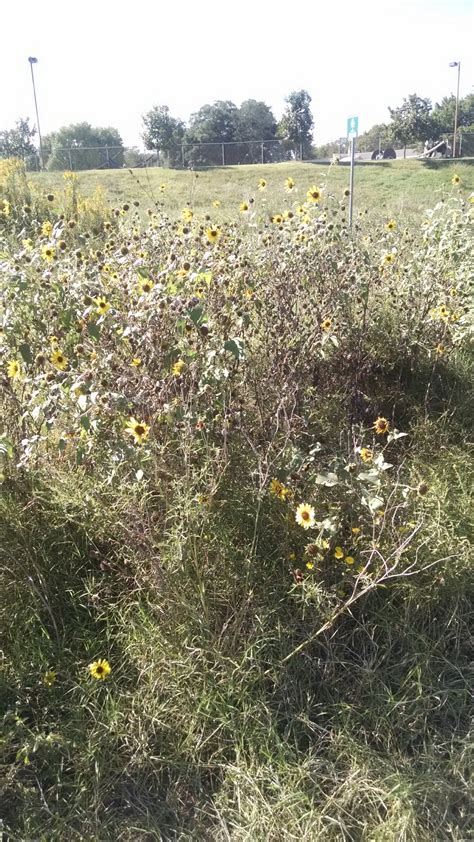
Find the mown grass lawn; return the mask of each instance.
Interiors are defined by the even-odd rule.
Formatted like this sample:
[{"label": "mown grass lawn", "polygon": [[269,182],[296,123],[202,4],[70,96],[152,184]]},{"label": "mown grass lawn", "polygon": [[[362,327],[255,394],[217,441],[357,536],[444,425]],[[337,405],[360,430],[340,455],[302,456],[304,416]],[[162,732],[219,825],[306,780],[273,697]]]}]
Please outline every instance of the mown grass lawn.
[{"label": "mown grass lawn", "polygon": [[[109,202],[117,206],[137,199],[145,209],[157,201],[170,213],[177,213],[189,202],[196,211],[212,211],[213,219],[233,217],[241,201],[257,198],[260,203],[264,199],[269,213],[276,213],[304,201],[307,189],[313,184],[324,186],[327,191],[342,195],[349,183],[349,165],[332,166],[303,163],[283,163],[267,165],[248,165],[204,170],[196,172],[169,170],[159,168],[85,171],[78,173],[80,190],[87,196],[100,186]],[[467,159],[459,162],[404,160],[357,164],[355,174],[354,199],[354,213],[367,210],[383,216],[411,219],[452,192],[450,180],[455,172],[459,175],[465,191],[474,191],[474,159]],[[63,174],[50,172],[31,175],[34,183],[42,184],[46,190],[63,187]],[[284,183],[289,176],[293,178],[296,186],[292,194],[286,193]],[[266,195],[258,192],[258,182],[263,177],[268,183]],[[217,211],[212,204],[217,198],[222,206]]]}]

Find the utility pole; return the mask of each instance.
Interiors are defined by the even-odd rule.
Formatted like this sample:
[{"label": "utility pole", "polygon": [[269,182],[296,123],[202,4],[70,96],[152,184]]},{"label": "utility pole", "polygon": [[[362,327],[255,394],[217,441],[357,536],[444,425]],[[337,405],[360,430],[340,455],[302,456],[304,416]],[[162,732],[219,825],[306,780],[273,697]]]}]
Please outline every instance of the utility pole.
[{"label": "utility pole", "polygon": [[453,146],[452,157],[455,158],[456,156],[456,139],[457,133],[458,111],[459,101],[460,79],[460,75],[461,61],[451,62],[450,61],[449,66],[458,68],[457,81],[457,90],[455,106],[454,128],[453,137]]},{"label": "utility pole", "polygon": [[36,92],[34,76],[33,65],[39,62],[36,57],[30,56],[28,60],[30,64],[31,73],[33,90],[37,124],[39,143],[40,167],[43,171],[44,165],[42,143],[38,109]]}]

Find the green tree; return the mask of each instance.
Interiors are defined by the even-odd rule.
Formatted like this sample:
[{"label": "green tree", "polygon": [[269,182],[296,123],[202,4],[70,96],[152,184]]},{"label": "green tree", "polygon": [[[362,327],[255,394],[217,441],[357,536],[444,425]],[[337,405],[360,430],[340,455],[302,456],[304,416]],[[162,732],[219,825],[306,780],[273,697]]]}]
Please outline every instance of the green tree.
[{"label": "green tree", "polygon": [[124,160],[124,149],[122,139],[117,129],[109,127],[108,128],[92,127],[87,121],[63,127],[57,132],[45,137],[44,145],[47,150],[50,146],[51,152],[46,165],[48,170],[68,169],[79,170],[122,167]]},{"label": "green tree", "polygon": [[243,143],[229,148],[226,153],[229,157],[229,162],[244,163],[258,163],[262,161],[268,162],[274,160],[274,151],[280,147],[278,143],[273,144],[268,142],[262,146],[262,141],[273,141],[276,135],[277,123],[271,109],[264,102],[251,99],[243,102],[238,110],[237,118],[236,137]]},{"label": "green tree", "polygon": [[[453,95],[449,97],[444,97],[441,103],[436,103],[433,109],[432,116],[437,128],[438,133],[443,134],[452,132],[454,127],[456,97]],[[459,128],[466,128],[470,126],[474,123],[474,94],[470,94],[459,100],[457,124]]]},{"label": "green tree", "polygon": [[420,97],[415,93],[404,99],[402,105],[393,109],[389,107],[389,111],[392,122],[390,127],[394,140],[398,141],[405,147],[410,143],[418,144],[430,139],[436,132],[435,124],[431,115],[432,105],[430,99]]},{"label": "green tree", "polygon": [[185,126],[182,121],[171,116],[169,111],[169,107],[164,105],[154,107],[142,117],[144,128],[142,137],[146,149],[156,151],[162,166],[179,167],[182,162],[181,146],[185,135]]},{"label": "green tree", "polygon": [[29,124],[29,118],[20,118],[15,124],[14,129],[0,131],[0,158],[16,157],[26,160],[27,164],[35,168],[37,151],[33,141],[37,129]]},{"label": "green tree", "polygon": [[[222,163],[222,143],[237,141],[238,110],[235,104],[230,101],[217,101],[211,105],[207,104],[201,107],[198,112],[191,115],[190,126],[186,134],[186,161],[193,165],[210,165]],[[204,147],[197,144],[212,144],[212,146]]]},{"label": "green tree", "polygon": [[357,150],[361,152],[372,152],[379,149],[379,139],[380,141],[380,147],[382,150],[388,146],[393,145],[394,140],[391,125],[383,124],[376,124],[367,131],[363,133],[357,138],[356,145]]},{"label": "green tree", "polygon": [[312,151],[312,131],[314,123],[310,107],[311,97],[306,90],[293,92],[285,99],[286,108],[278,126],[277,135],[287,141],[287,147],[295,158],[302,157],[311,157]]}]

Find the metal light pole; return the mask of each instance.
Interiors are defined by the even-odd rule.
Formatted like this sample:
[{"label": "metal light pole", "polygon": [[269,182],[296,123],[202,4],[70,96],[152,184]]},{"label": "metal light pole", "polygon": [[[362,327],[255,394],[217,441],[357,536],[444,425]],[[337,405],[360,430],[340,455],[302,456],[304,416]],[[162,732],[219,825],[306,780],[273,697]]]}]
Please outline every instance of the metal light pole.
[{"label": "metal light pole", "polygon": [[457,132],[458,112],[459,98],[460,76],[460,70],[461,64],[460,60],[455,62],[449,62],[449,67],[458,67],[457,86],[457,90],[455,106],[454,128],[453,137],[453,149],[452,158],[456,157],[456,138]]},{"label": "metal light pole", "polygon": [[33,65],[39,62],[36,57],[30,56],[28,59],[30,65],[35,105],[37,124],[39,143],[39,147],[40,165],[41,169],[44,169],[43,154],[41,133],[39,119],[37,100],[34,76]]}]

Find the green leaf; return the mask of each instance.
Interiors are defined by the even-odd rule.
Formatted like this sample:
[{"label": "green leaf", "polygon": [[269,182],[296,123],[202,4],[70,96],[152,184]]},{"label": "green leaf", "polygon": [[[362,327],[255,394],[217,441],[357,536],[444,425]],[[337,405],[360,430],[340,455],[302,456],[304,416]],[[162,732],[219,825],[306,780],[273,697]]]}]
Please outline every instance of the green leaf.
[{"label": "green leaf", "polygon": [[334,473],[330,472],[326,474],[318,474],[316,477],[315,482],[320,485],[328,487],[332,487],[338,484],[339,482],[337,475]]},{"label": "green leaf", "polygon": [[243,357],[244,351],[243,341],[238,338],[227,340],[224,345],[224,349],[230,353],[238,360],[239,360]]},{"label": "green leaf", "polygon": [[98,325],[94,322],[88,322],[87,325],[87,329],[88,333],[93,339],[98,340],[100,336],[100,326]]},{"label": "green leaf", "polygon": [[26,364],[32,364],[33,360],[31,349],[29,344],[25,342],[19,345],[19,351],[22,357]]},{"label": "green leaf", "polygon": [[204,309],[202,305],[198,305],[188,312],[188,315],[192,322],[197,326],[202,323],[203,319],[203,313]]},{"label": "green leaf", "polygon": [[384,500],[380,497],[375,496],[367,498],[367,504],[371,512],[373,513],[379,509],[384,505]]},{"label": "green leaf", "polygon": [[83,429],[89,432],[91,425],[90,419],[88,415],[82,415],[80,419],[80,423]]}]

